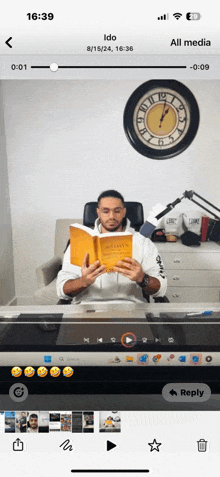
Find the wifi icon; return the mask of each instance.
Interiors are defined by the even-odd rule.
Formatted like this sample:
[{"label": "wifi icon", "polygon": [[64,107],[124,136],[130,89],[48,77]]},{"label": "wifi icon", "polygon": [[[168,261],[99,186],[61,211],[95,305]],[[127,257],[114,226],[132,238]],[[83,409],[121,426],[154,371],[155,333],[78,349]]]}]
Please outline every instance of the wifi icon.
[{"label": "wifi icon", "polygon": [[177,19],[175,20],[179,20],[181,18],[182,14],[180,13],[174,13],[173,16]]}]

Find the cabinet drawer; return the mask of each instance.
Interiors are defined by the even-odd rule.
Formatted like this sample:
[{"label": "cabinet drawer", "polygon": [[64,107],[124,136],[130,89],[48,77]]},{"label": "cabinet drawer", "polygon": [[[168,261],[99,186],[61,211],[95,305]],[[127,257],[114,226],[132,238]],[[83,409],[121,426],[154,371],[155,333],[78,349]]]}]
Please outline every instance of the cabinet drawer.
[{"label": "cabinet drawer", "polygon": [[167,278],[168,282],[168,286],[176,287],[180,286],[185,287],[203,287],[207,288],[214,287],[220,287],[220,270],[206,270],[202,271],[190,270],[166,270]]},{"label": "cabinet drawer", "polygon": [[186,269],[197,270],[195,269],[202,270],[220,270],[220,253],[165,253],[167,252],[161,254],[162,259],[164,264],[165,270],[172,269]]},{"label": "cabinet drawer", "polygon": [[198,287],[190,288],[186,287],[182,288],[175,287],[168,287],[167,290],[166,295],[171,303],[197,303],[219,302],[220,290],[217,288],[196,288]]}]

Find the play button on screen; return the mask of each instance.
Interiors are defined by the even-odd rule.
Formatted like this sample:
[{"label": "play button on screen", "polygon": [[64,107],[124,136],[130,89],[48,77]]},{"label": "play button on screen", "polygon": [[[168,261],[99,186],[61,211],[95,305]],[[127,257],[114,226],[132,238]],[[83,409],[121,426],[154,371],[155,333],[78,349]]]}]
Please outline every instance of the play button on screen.
[{"label": "play button on screen", "polygon": [[133,347],[135,344],[137,339],[135,335],[132,333],[130,332],[126,332],[128,333],[123,334],[121,338],[121,341],[122,345],[128,348]]}]

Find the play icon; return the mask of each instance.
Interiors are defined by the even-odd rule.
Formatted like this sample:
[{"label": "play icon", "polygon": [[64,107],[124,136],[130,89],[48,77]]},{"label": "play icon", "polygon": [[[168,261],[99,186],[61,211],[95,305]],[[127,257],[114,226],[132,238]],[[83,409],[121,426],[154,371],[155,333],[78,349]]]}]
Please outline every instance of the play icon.
[{"label": "play icon", "polygon": [[116,444],[112,443],[111,441],[107,440],[107,451],[109,451],[116,447]]},{"label": "play icon", "polygon": [[123,334],[121,338],[121,341],[122,345],[128,348],[129,348],[135,345],[137,339],[135,335],[131,332],[126,332],[128,333]]}]

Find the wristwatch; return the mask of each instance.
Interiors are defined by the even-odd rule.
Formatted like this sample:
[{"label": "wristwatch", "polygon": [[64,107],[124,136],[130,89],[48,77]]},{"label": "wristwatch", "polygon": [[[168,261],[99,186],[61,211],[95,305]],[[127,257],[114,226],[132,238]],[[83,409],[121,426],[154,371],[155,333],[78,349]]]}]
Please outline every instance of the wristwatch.
[{"label": "wristwatch", "polygon": [[138,283],[138,285],[142,288],[147,288],[147,287],[149,283],[149,276],[146,274],[144,274],[144,277],[141,283]]}]

